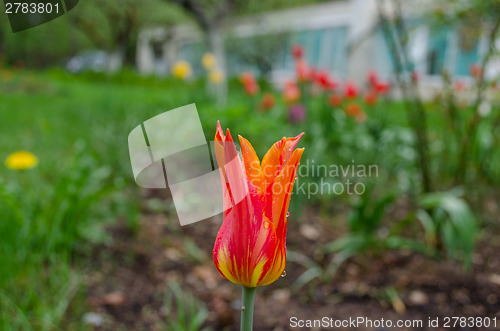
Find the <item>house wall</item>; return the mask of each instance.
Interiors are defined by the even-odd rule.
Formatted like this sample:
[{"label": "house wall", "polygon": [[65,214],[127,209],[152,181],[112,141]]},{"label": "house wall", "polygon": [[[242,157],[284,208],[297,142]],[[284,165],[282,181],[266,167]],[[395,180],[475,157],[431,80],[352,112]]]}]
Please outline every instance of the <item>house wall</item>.
[{"label": "house wall", "polygon": [[[389,50],[378,23],[377,0],[344,0],[271,12],[228,20],[224,26],[224,31],[233,37],[246,38],[257,35],[272,34],[285,32],[289,33],[290,43],[300,43],[305,47],[307,62],[320,69],[328,70],[336,77],[342,80],[349,79],[359,84],[364,82],[369,71],[375,69],[384,80],[393,76],[393,64]],[[460,33],[450,28],[434,30],[424,24],[425,12],[433,2],[429,0],[413,0],[403,7],[404,14],[414,19],[409,45],[409,55],[420,77],[424,94],[430,97],[442,85],[441,72],[444,69],[467,82],[472,81],[468,72],[469,65],[479,60],[486,51],[485,37],[480,38],[475,46],[468,50],[462,49],[460,43]],[[191,25],[182,25],[169,30],[159,28],[143,30],[139,37],[137,56],[139,70],[144,73],[167,74],[172,63],[179,59],[189,60],[196,70],[201,70],[199,61],[205,50],[201,32]],[[293,59],[288,49],[284,49],[283,54],[274,65],[270,77],[273,82],[280,84],[294,76]],[[255,69],[244,65],[236,65],[229,74]],[[497,74],[500,70],[500,61],[489,68],[488,75]],[[158,48],[158,44],[162,45],[161,52],[153,52],[153,44]],[[384,8],[384,12],[391,14],[395,8]],[[231,54],[227,54],[228,62],[232,64]]]}]

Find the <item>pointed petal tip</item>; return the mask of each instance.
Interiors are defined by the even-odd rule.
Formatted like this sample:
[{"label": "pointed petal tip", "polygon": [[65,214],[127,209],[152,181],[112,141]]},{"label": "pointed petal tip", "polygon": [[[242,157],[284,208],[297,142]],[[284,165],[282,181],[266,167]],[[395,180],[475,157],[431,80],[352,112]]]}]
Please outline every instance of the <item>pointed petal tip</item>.
[{"label": "pointed petal tip", "polygon": [[230,133],[230,129],[228,128],[227,127],[226,134],[226,141],[233,141],[233,139]]},{"label": "pointed petal tip", "polygon": [[305,133],[306,132],[303,132],[301,133],[295,137],[296,140],[300,140],[301,138]]}]

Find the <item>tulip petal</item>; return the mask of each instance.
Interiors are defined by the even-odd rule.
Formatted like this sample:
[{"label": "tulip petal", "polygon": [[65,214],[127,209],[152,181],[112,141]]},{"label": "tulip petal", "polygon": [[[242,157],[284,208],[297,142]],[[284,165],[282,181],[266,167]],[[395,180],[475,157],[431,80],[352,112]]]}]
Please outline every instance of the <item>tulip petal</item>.
[{"label": "tulip petal", "polygon": [[301,157],[305,149],[301,148],[294,151],[292,155],[280,174],[276,177],[270,190],[272,195],[272,204],[270,204],[272,209],[272,219],[276,229],[279,240],[285,241],[287,220],[286,214],[288,213],[289,204],[297,170]]},{"label": "tulip petal", "polygon": [[[270,284],[280,277],[286,265],[286,215],[298,165],[304,149],[294,150],[302,134],[294,138],[285,138],[274,144],[262,161],[262,166],[259,165],[259,160],[251,144],[244,137],[239,137],[242,148],[242,161],[238,154],[229,130],[224,134],[219,122],[215,138],[215,153],[219,167],[223,187],[224,201],[223,223],[218,233],[213,252],[214,263],[219,272],[230,281],[250,287]],[[269,174],[264,173],[264,166],[268,167]]]},{"label": "tulip petal", "polygon": [[258,194],[261,194],[263,191],[263,184],[264,180],[262,171],[259,160],[253,147],[248,140],[239,135],[239,138],[242,152],[242,156],[247,177],[256,189]]},{"label": "tulip petal", "polygon": [[259,286],[268,269],[273,266],[273,261],[277,247],[277,238],[275,229],[270,220],[257,211],[261,206],[259,196],[251,193],[248,197],[233,207],[225,217],[223,224],[218,234],[214,249],[214,261],[217,268],[222,275],[229,280],[236,283],[251,287]]},{"label": "tulip petal", "polygon": [[263,173],[264,179],[264,191],[267,191],[268,186],[272,183],[274,179],[281,171],[283,167],[288,161],[300,139],[304,133],[300,133],[297,137],[293,138],[284,138],[277,142],[273,145],[262,159],[261,168]]}]

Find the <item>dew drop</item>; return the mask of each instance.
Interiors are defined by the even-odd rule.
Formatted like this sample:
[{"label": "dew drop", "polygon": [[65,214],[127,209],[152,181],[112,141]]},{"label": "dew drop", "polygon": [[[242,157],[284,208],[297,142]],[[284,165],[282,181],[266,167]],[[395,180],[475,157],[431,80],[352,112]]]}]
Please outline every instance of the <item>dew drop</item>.
[{"label": "dew drop", "polygon": [[287,211],[286,217],[288,218],[290,215],[289,211],[288,213]]},{"label": "dew drop", "polygon": [[246,308],[244,307],[246,306],[242,306],[241,309],[242,312],[244,312]]},{"label": "dew drop", "polygon": [[283,279],[286,275],[286,270],[284,270],[281,276]]},{"label": "dew drop", "polygon": [[265,221],[263,225],[265,229],[268,229],[270,227],[270,223],[267,221]]}]

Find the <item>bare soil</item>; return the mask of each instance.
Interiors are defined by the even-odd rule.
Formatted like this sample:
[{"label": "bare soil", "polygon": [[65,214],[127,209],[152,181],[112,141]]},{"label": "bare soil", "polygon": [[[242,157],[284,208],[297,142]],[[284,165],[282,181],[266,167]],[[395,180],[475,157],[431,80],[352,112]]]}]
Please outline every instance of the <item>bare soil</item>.
[{"label": "bare soil", "polygon": [[[422,327],[383,327],[369,326],[334,328],[342,330],[486,330],[495,328],[473,327],[442,327],[446,317],[496,317],[500,329],[500,236],[492,231],[480,238],[474,260],[473,271],[465,272],[460,263],[434,259],[409,251],[388,251],[381,254],[367,254],[348,259],[330,280],[322,281],[315,279],[298,290],[291,291],[291,285],[306,269],[298,263],[289,262],[286,269],[287,275],[271,285],[257,289],[254,330],[328,330],[320,327],[291,328],[291,317],[303,320],[315,320],[326,317],[338,320],[364,318],[374,320],[408,321],[422,320]],[[186,293],[191,293],[207,306],[209,313],[204,325],[215,330],[239,330],[240,287],[224,279],[217,271],[211,259],[212,248],[221,220],[215,218],[180,228],[175,215],[168,216],[151,213],[145,208],[138,233],[131,233],[123,223],[107,229],[113,238],[112,244],[96,246],[93,252],[93,262],[86,276],[86,295],[91,311],[104,317],[104,323],[94,330],[169,330],[161,323],[173,317],[175,309],[169,310],[165,302],[165,293],[169,291],[168,281],[176,281]],[[342,210],[337,211],[339,216],[334,219],[321,217],[319,212],[311,208],[300,221],[290,217],[287,244],[288,249],[308,256],[325,265],[333,256],[321,254],[321,245],[338,237],[345,231]],[[439,328],[428,327],[428,319],[440,318]]]}]

